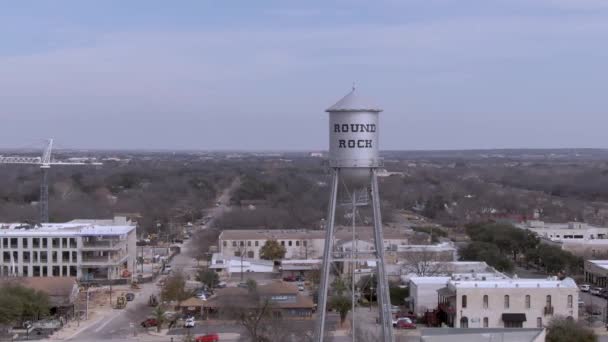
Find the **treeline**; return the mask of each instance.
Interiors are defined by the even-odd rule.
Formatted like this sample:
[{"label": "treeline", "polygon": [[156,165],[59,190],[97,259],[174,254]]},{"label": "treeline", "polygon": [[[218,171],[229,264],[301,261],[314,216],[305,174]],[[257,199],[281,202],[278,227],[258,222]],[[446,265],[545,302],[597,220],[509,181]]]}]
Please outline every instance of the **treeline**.
[{"label": "treeline", "polygon": [[[241,177],[242,181],[239,188],[234,192],[230,202],[237,207],[226,213],[216,223],[218,227],[246,228],[319,228],[321,220],[326,214],[329,191],[327,184],[327,175],[319,172],[321,167],[311,169],[294,167],[286,168],[274,168],[270,164],[265,167],[254,172],[250,171]],[[247,206],[245,200],[257,200],[253,207]]]},{"label": "treeline", "polygon": [[[178,224],[195,220],[201,217],[203,209],[210,206],[220,189],[226,186],[238,175],[240,166],[225,162],[156,160],[152,158],[131,159],[128,163],[110,162],[98,167],[56,167],[51,169],[49,177],[49,209],[51,222],[60,222],[80,218],[110,218],[116,213],[139,213],[142,217],[140,226],[146,231],[156,231],[158,222],[167,227],[169,222]],[[38,222],[38,205],[41,176],[38,167],[3,165],[0,169],[0,222]]]},{"label": "treeline", "polygon": [[549,274],[560,275],[576,275],[582,273],[583,259],[575,256],[569,252],[561,250],[559,247],[542,243],[535,234],[525,229],[517,228],[509,224],[493,223],[486,223],[482,224],[471,224],[466,226],[466,232],[472,241],[460,251],[461,260],[474,261],[485,261],[499,271],[512,272],[516,264],[523,265],[527,264],[538,268]]}]

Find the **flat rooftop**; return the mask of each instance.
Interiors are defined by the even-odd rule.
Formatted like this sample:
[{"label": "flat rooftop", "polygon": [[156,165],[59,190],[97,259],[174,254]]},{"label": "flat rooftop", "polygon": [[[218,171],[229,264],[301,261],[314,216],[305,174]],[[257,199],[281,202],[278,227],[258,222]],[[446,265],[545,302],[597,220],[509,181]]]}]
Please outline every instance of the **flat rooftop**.
[{"label": "flat rooftop", "polygon": [[449,282],[448,287],[456,289],[471,288],[578,288],[574,280],[570,278],[566,278],[563,280],[557,280],[554,276],[549,279],[502,279],[480,280],[471,280],[465,281],[453,280]]},{"label": "flat rooftop", "polygon": [[587,262],[589,262],[593,264],[598,267],[605,269],[608,269],[608,260],[587,260]]},{"label": "flat rooftop", "polygon": [[[224,229],[220,235],[220,240],[265,240],[269,239],[280,240],[287,240],[291,239],[296,240],[321,239],[325,239],[325,230],[289,229]],[[407,239],[408,237],[405,230],[400,230],[388,228],[383,228],[384,239]],[[356,234],[356,238],[367,240],[373,238],[373,228],[369,226],[357,227]],[[335,238],[339,240],[352,240],[352,232],[350,228],[342,227],[336,227]]]},{"label": "flat rooftop", "polygon": [[19,223],[0,223],[0,236],[15,237],[57,236],[109,236],[126,234],[135,229],[135,226],[127,225],[116,226],[100,225],[81,223],[46,223],[39,225],[34,225]]}]

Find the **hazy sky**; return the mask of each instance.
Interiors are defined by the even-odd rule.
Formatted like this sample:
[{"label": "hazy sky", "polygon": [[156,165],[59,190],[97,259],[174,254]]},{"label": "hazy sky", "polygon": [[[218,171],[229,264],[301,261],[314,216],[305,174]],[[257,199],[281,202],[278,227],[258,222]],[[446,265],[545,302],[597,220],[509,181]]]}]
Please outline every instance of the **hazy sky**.
[{"label": "hazy sky", "polygon": [[386,110],[381,115],[381,149],[434,149],[548,147],[608,147],[608,0],[429,0],[185,1],[21,1],[3,2],[0,11],[0,147],[18,147],[51,136],[63,147],[183,149],[319,149],[327,146],[327,115],[324,110],[347,93],[355,80],[358,90]]}]

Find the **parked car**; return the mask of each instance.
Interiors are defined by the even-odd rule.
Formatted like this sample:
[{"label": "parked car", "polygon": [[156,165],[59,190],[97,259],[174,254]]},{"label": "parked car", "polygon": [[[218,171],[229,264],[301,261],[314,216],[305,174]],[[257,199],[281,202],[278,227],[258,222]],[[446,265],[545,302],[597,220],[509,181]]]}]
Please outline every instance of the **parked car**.
[{"label": "parked car", "polygon": [[210,297],[210,294],[208,292],[202,291],[200,291],[196,293],[195,296],[200,299],[205,301],[206,300]]},{"label": "parked car", "polygon": [[590,285],[586,284],[583,284],[579,286],[580,291],[585,292],[589,292],[590,288]]},{"label": "parked car", "polygon": [[154,318],[149,318],[145,320],[141,323],[141,326],[145,328],[151,327],[154,327],[158,325],[158,323],[156,319]]},{"label": "parked car", "polygon": [[131,292],[127,293],[126,294],[125,296],[127,301],[133,301],[135,297],[134,293],[129,293]]},{"label": "parked car", "polygon": [[296,277],[292,275],[288,276],[287,276],[283,278],[283,281],[292,282],[296,281]]},{"label": "parked car", "polygon": [[301,282],[305,281],[305,280],[304,276],[300,275],[297,275],[295,278],[296,281]]},{"label": "parked car", "polygon": [[602,290],[602,288],[600,287],[593,287],[595,288],[591,288],[589,292],[590,292],[590,294],[594,295],[599,296]]},{"label": "parked car", "polygon": [[400,312],[401,311],[400,307],[395,305],[391,305],[391,313],[395,314],[396,313]]},{"label": "parked car", "polygon": [[195,327],[195,321],[194,317],[190,317],[186,319],[184,323],[184,328],[191,328]]},{"label": "parked car", "polygon": [[248,284],[244,282],[240,282],[242,283],[238,283],[237,286],[237,287],[244,288],[249,288]]},{"label": "parked car", "polygon": [[214,333],[210,334],[209,334],[198,336],[196,337],[195,341],[198,342],[216,342],[220,341],[219,336],[218,334]]},{"label": "parked car", "polygon": [[218,283],[216,287],[217,288],[223,288],[227,287],[227,283],[223,281],[222,281]]},{"label": "parked car", "polygon": [[608,288],[605,288],[601,290],[599,296],[603,298],[608,298]]},{"label": "parked car", "polygon": [[409,318],[405,317],[401,317],[394,320],[393,321],[393,327],[399,329],[416,329],[416,324],[412,322],[413,321]]},{"label": "parked car", "polygon": [[306,290],[305,289],[304,285],[300,284],[299,286],[298,284],[298,291],[302,292],[302,291]]}]

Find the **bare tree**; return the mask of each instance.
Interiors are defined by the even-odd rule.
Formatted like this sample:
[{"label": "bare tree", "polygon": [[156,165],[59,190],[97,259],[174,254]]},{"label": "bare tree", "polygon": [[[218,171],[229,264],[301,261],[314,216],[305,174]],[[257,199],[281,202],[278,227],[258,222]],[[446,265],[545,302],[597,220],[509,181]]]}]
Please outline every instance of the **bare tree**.
[{"label": "bare tree", "polygon": [[433,276],[443,274],[448,271],[440,255],[429,248],[422,248],[419,250],[408,252],[406,257],[402,259],[403,270],[406,274],[411,273],[415,274],[418,276]]}]

